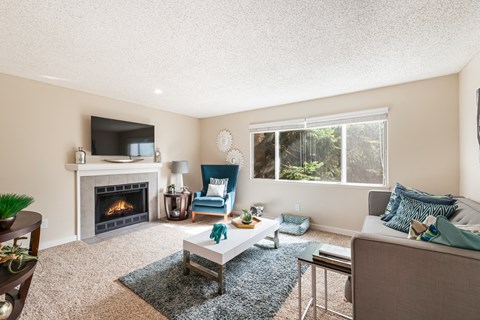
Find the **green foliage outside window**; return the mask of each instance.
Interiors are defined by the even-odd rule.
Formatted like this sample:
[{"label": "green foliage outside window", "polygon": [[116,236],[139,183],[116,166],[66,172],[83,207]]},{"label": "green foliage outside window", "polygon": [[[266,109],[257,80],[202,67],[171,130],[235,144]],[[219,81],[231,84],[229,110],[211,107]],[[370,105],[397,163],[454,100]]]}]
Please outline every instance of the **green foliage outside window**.
[{"label": "green foliage outside window", "polygon": [[341,127],[332,127],[317,129],[280,132],[280,179],[293,180],[326,181],[341,181]]},{"label": "green foliage outside window", "polygon": [[[318,181],[332,182],[378,184],[384,184],[385,158],[385,121],[374,121],[376,122],[354,123],[314,129],[258,133],[253,133],[254,171],[254,178],[275,179],[275,173],[276,161],[279,161],[278,179],[283,180]],[[346,168],[342,168],[342,153],[345,153]],[[275,134],[278,134],[279,147],[275,143]],[[279,158],[276,159],[276,146],[279,150]],[[344,177],[342,182],[342,170],[346,170]],[[347,139],[343,145],[342,139]]]}]

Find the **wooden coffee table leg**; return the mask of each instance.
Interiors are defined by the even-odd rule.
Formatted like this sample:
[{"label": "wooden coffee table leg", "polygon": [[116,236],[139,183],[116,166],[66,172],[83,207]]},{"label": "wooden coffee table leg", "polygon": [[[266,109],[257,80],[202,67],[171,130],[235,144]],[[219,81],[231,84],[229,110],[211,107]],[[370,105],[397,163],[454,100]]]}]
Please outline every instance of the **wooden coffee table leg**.
[{"label": "wooden coffee table leg", "polygon": [[183,273],[184,275],[188,275],[190,272],[189,265],[190,267],[190,252],[186,250],[184,250],[183,253]]},{"label": "wooden coffee table leg", "polygon": [[218,293],[220,294],[224,294],[225,292],[225,284],[224,269],[223,271],[224,266],[222,265],[218,265],[218,270],[217,274],[218,280]]}]

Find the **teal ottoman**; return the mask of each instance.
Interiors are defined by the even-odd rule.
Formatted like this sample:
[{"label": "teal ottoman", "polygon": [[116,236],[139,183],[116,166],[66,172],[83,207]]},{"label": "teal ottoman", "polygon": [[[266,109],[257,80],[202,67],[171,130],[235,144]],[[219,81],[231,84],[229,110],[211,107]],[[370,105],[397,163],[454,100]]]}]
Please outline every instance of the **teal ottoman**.
[{"label": "teal ottoman", "polygon": [[309,229],[310,225],[309,218],[300,216],[283,214],[275,219],[280,223],[279,231],[283,233],[291,234],[296,235],[302,235]]}]

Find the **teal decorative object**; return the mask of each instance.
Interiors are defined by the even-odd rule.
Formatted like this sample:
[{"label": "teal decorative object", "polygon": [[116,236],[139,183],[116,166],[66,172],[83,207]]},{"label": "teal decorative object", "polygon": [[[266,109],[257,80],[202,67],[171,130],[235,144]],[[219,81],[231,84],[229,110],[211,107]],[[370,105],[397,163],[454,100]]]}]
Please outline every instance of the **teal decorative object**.
[{"label": "teal decorative object", "polygon": [[222,235],[224,236],[224,239],[227,239],[227,227],[225,224],[221,223],[222,224],[214,224],[210,237],[212,239],[214,239],[217,244],[219,243]]}]

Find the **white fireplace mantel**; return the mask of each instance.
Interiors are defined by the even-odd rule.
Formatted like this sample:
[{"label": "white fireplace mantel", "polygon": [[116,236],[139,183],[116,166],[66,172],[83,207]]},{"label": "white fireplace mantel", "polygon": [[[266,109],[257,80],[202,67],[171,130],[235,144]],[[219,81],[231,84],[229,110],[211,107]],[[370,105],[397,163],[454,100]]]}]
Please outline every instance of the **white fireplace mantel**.
[{"label": "white fireplace mantel", "polygon": [[78,176],[96,176],[101,175],[124,174],[146,173],[151,172],[159,172],[163,165],[162,163],[88,163],[84,164],[66,164],[65,168],[70,171],[76,171]]},{"label": "white fireplace mantel", "polygon": [[[77,240],[81,240],[81,177],[112,175],[141,174],[142,173],[156,173],[156,188],[155,193],[159,192],[160,171],[161,173],[162,163],[88,163],[86,164],[65,164],[65,168],[69,171],[76,172],[76,226]],[[157,215],[159,218],[160,212],[160,200],[157,200]]]}]

